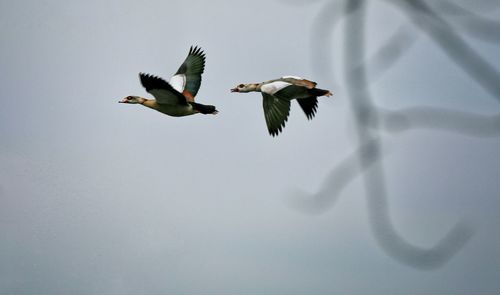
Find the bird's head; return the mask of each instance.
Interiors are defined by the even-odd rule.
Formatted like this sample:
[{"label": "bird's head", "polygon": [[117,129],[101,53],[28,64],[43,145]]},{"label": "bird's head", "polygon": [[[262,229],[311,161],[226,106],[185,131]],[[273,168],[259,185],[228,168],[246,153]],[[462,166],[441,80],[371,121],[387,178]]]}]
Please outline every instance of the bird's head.
[{"label": "bird's head", "polygon": [[229,91],[234,92],[242,92],[247,93],[245,92],[259,91],[258,89],[258,85],[260,84],[240,84],[234,88],[233,88]]},{"label": "bird's head", "polygon": [[139,104],[141,104],[143,103],[145,99],[138,96],[128,96],[119,101],[119,103]]}]

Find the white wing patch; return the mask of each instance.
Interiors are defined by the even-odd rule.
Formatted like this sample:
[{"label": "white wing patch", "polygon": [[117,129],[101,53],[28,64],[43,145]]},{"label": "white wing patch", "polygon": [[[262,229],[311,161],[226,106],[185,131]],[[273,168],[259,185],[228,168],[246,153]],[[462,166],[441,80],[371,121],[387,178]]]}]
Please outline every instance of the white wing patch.
[{"label": "white wing patch", "polygon": [[296,76],[284,76],[281,78],[285,79],[290,78],[299,80],[303,80],[303,78]]},{"label": "white wing patch", "polygon": [[186,81],[186,76],[183,74],[180,74],[172,76],[169,82],[170,85],[176,90],[181,93],[183,92],[185,87]]},{"label": "white wing patch", "polygon": [[290,83],[281,81],[278,81],[266,84],[265,84],[261,86],[261,91],[267,94],[272,95],[273,95],[280,90],[288,86],[293,85]]}]

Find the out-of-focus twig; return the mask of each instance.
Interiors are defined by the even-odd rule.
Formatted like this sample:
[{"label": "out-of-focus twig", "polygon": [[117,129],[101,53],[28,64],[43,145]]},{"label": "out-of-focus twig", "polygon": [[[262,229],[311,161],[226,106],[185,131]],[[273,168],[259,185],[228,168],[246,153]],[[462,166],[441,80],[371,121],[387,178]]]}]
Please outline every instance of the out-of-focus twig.
[{"label": "out-of-focus twig", "polygon": [[367,196],[368,210],[374,235],[380,245],[386,252],[397,260],[417,268],[432,269],[440,266],[449,260],[458,249],[469,239],[471,232],[465,227],[457,225],[442,239],[432,247],[424,249],[411,245],[397,233],[390,217],[383,165],[380,161],[373,161],[381,157],[381,145],[373,139],[378,137],[377,132],[379,124],[378,114],[376,109],[373,105],[365,67],[356,66],[363,60],[365,55],[365,42],[366,0],[350,1],[345,11],[349,16],[346,24],[344,46],[346,61],[344,65],[346,80],[346,87],[349,94],[351,106],[355,120],[357,135],[361,146],[370,143],[369,153],[359,154],[360,167],[371,167],[364,170],[363,179]]},{"label": "out-of-focus twig", "polygon": [[475,137],[500,137],[500,114],[494,115],[483,115],[451,110],[442,108],[430,107],[423,107],[413,107],[397,110],[386,110],[378,109],[382,120],[382,127],[391,132],[401,132],[416,129],[430,129],[447,131]]},{"label": "out-of-focus twig", "polygon": [[447,21],[446,21],[435,12],[423,1],[419,0],[385,0],[391,3],[402,9],[413,23],[434,40],[441,48],[469,77],[480,85],[495,98],[500,101],[500,72],[496,69],[476,52],[473,48],[466,43]]},{"label": "out-of-focus twig", "polygon": [[312,58],[311,60],[314,70],[318,72],[321,76],[326,77],[334,84],[336,84],[333,71],[334,66],[333,57],[333,53],[334,51],[332,47],[333,39],[333,33],[336,26],[343,16],[343,8],[346,4],[348,0],[339,0],[337,1],[331,1],[326,4],[315,19],[312,28],[310,47]]},{"label": "out-of-focus twig", "polygon": [[[457,3],[452,3],[447,0],[441,0],[437,1],[428,2],[428,4],[435,8],[438,13],[442,15],[451,16],[466,16],[471,15],[472,10],[465,7]],[[472,14],[477,16],[477,13],[490,13],[500,9],[500,3],[496,0],[487,0],[489,1],[482,0],[477,1],[469,1],[469,4],[473,6],[476,13]],[[464,1],[454,1],[459,2],[464,3]]]},{"label": "out-of-focus twig", "polygon": [[391,69],[406,53],[413,45],[418,38],[418,36],[410,26],[401,26],[375,53],[375,54],[359,65],[359,67],[367,67],[369,76],[368,83],[374,83],[379,78],[381,78],[385,72]]},{"label": "out-of-focus twig", "polygon": [[[341,18],[346,18],[344,29],[344,57],[342,61],[344,67],[345,86],[353,115],[359,149],[333,168],[318,192],[306,199],[306,193],[295,191],[295,205],[310,213],[323,213],[335,203],[343,189],[358,175],[362,176],[367,197],[368,209],[375,238],[386,253],[402,263],[422,269],[434,269],[446,263],[472,236],[473,230],[464,223],[459,222],[440,240],[434,246],[427,248],[416,247],[405,240],[397,232],[390,217],[382,155],[381,131],[404,132],[419,128],[427,128],[453,132],[476,137],[487,137],[500,136],[500,115],[482,115],[431,107],[415,107],[392,111],[379,108],[374,105],[369,85],[386,71],[393,67],[400,58],[406,54],[418,36],[406,24],[390,38],[373,56],[366,60],[365,35],[367,0],[333,1],[326,3],[313,24],[311,46],[314,67],[318,74],[329,77],[333,76],[332,61],[333,29]],[[462,26],[476,37],[493,42],[498,41],[498,22],[485,19],[459,6],[444,1],[438,10],[448,5],[449,11],[441,16],[423,0],[387,0],[402,10],[420,32],[428,36],[460,67],[489,94],[500,101],[500,73],[465,41],[445,17],[451,19],[452,23]]]},{"label": "out-of-focus twig", "polygon": [[[381,159],[381,156],[373,153],[373,145],[378,145],[377,140],[375,139],[361,146],[335,166],[326,177],[320,187],[319,191],[311,195],[311,194],[298,190],[291,191],[286,195],[290,196],[291,205],[299,210],[309,214],[320,214],[325,212],[333,206],[344,189],[357,177],[361,175],[363,171],[369,168],[372,164]],[[361,164],[358,160],[361,156],[364,160]],[[365,166],[359,166],[360,164]]]},{"label": "out-of-focus twig", "polygon": [[[467,9],[454,2],[441,0],[436,8],[440,14],[447,18],[447,20],[455,24],[461,28],[470,36],[486,42],[499,43],[500,41],[500,21],[498,20],[489,19]],[[451,11],[451,17],[446,17],[450,15]]]}]

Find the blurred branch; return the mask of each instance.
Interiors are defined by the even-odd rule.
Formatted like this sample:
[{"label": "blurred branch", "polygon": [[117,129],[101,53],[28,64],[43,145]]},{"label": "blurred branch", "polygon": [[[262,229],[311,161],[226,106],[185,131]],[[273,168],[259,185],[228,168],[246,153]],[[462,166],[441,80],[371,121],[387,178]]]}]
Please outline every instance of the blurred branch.
[{"label": "blurred branch", "polygon": [[418,0],[386,0],[402,8],[412,22],[435,41],[441,48],[471,79],[475,81],[500,102],[500,73],[484,59],[458,35],[451,25],[442,18],[427,5],[424,1]]},{"label": "blurred branch", "polygon": [[[443,15],[460,16],[466,16],[473,12],[472,11],[458,4],[450,2],[446,0],[442,0],[438,1],[434,1],[429,3],[429,4],[436,9],[436,11]],[[478,1],[470,2],[476,10],[482,13],[491,12],[500,9],[500,3],[496,0],[485,1],[483,0]]]},{"label": "blurred branch", "polygon": [[395,259],[405,264],[421,269],[427,270],[439,268],[450,260],[467,242],[472,236],[474,232],[472,228],[464,223],[458,223],[440,240],[434,246],[426,248],[414,246],[407,242],[398,234],[389,217],[388,207],[385,198],[376,198],[375,200],[368,198],[369,204],[370,219],[374,235],[378,242],[387,253]]},{"label": "blurred branch", "polygon": [[[381,158],[377,155],[373,153],[373,145],[378,144],[376,140],[372,140],[359,147],[357,150],[343,160],[332,169],[321,185],[319,191],[312,195],[302,191],[296,190],[289,193],[292,206],[299,210],[309,214],[321,214],[325,212],[333,206],[342,192],[353,179],[360,175],[364,170],[369,168],[374,163]],[[361,163],[357,160],[360,158],[366,159]],[[360,167],[359,164],[365,165]]]},{"label": "blurred branch", "polygon": [[452,2],[442,0],[440,2],[444,9],[439,12],[448,15],[445,11],[454,11],[455,13],[454,17],[450,17],[449,20],[462,27],[469,36],[485,41],[496,43],[500,42],[500,21],[488,19],[468,10],[457,4]]},{"label": "blurred branch", "polygon": [[412,129],[437,129],[461,134],[469,136],[480,137],[496,137],[500,136],[500,114],[494,115],[482,115],[458,111],[454,111],[442,108],[426,107],[411,107],[395,111],[378,109],[383,123],[382,125],[388,132],[400,132]]},{"label": "blurred branch", "polygon": [[[417,268],[428,269],[439,267],[449,260],[458,249],[469,239],[471,232],[461,226],[457,226],[431,248],[423,249],[412,245],[399,235],[392,223],[388,208],[385,176],[382,162],[374,160],[381,158],[381,144],[373,139],[378,137],[375,132],[379,125],[378,113],[373,105],[367,79],[366,68],[358,66],[359,62],[363,60],[365,55],[365,25],[366,1],[362,0],[350,1],[346,9],[346,14],[351,14],[346,23],[345,34],[344,51],[346,55],[346,60],[344,69],[347,80],[346,86],[349,94],[352,110],[356,119],[356,129],[360,145],[369,147],[368,152],[359,155],[360,167],[370,167],[370,169],[365,168],[363,176],[372,229],[379,244],[388,254],[397,260]],[[369,125],[374,129],[365,128]]]},{"label": "blurred branch", "polygon": [[382,47],[378,49],[372,57],[358,65],[358,67],[367,67],[370,71],[370,83],[374,82],[395,65],[413,45],[419,36],[408,26],[402,26],[388,39]]},{"label": "blurred branch", "polygon": [[[356,132],[359,144],[359,149],[333,168],[316,194],[306,199],[307,193],[297,191],[293,194],[296,207],[310,213],[320,214],[333,205],[345,187],[358,175],[362,175],[367,197],[368,210],[374,235],[378,243],[386,253],[398,261],[417,268],[430,269],[442,266],[469,240],[473,232],[470,228],[460,222],[432,247],[426,248],[417,247],[409,243],[398,234],[391,220],[387,198],[386,184],[382,158],[382,143],[379,139],[378,131],[401,132],[416,128],[429,128],[455,132],[472,136],[500,136],[500,115],[488,116],[428,107],[416,107],[393,111],[376,108],[373,104],[372,96],[369,87],[368,70],[372,70],[371,77],[378,78],[395,65],[399,59],[405,55],[418,36],[407,27],[400,28],[370,59],[365,60],[365,47],[366,0],[330,1],[323,8],[313,24],[311,46],[314,68],[322,75],[333,77],[331,57],[333,40],[332,31],[342,17],[347,17],[344,35],[344,68],[345,84],[354,118]],[[500,73],[488,63],[471,47],[458,34],[449,23],[442,18],[421,0],[391,1],[404,11],[418,29],[426,34],[457,64],[475,81],[484,89],[500,101]],[[479,30],[484,33],[483,38],[496,42],[499,37],[488,35],[498,30],[497,23],[478,17],[471,12],[453,4],[449,4],[451,14],[467,17],[468,21],[461,24],[468,26],[469,32],[480,38]]]},{"label": "blurred branch", "polygon": [[333,41],[333,32],[341,18],[344,16],[342,11],[348,0],[339,0],[337,1],[333,1],[327,2],[316,17],[312,26],[311,43],[310,41],[311,58],[313,67],[321,76],[326,77],[336,84],[333,72],[333,64],[332,52],[334,52],[332,47]]}]

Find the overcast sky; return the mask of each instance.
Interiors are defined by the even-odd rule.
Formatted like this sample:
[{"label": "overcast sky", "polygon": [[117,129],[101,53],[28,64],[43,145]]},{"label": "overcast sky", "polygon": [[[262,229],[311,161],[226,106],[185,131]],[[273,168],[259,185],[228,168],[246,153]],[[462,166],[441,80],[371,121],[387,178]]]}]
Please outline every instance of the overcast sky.
[{"label": "overcast sky", "polygon": [[[383,159],[390,215],[398,234],[415,247],[432,247],[459,221],[473,229],[471,238],[444,264],[428,270],[399,261],[379,245],[372,230],[362,178],[358,175],[342,190],[336,202],[315,215],[296,208],[288,193],[297,189],[313,193],[328,183],[328,173],[357,148],[357,137],[343,71],[343,22],[323,39],[312,38],[315,29],[330,24],[317,22],[328,1],[158,1],[41,1],[0,1],[0,294],[98,294],[109,295],[162,294],[464,294],[498,294],[500,287],[500,137],[478,137],[432,129],[414,129],[399,133],[381,132],[385,154]],[[392,109],[414,106],[430,106],[485,115],[499,114],[499,95],[495,97],[467,74],[428,36],[420,32],[396,6],[381,1],[368,7],[366,52],[373,53],[400,27],[407,27],[417,35],[404,57],[370,85],[376,105]],[[117,104],[126,95],[150,96],[139,83],[139,71],[169,78],[184,60],[191,45],[200,45],[208,57],[197,102],[216,105],[220,114],[172,118],[138,105]],[[318,115],[309,122],[295,102],[284,132],[275,138],[267,135],[260,93],[230,94],[229,89],[240,83],[264,81],[284,75],[298,75],[318,82],[319,87],[333,91],[333,98],[320,97]],[[499,70],[498,43],[464,37],[491,66]],[[500,16],[492,1],[478,1],[474,12],[493,20]],[[313,66],[318,63],[315,51],[330,45],[332,62],[323,64],[332,74]]]}]

